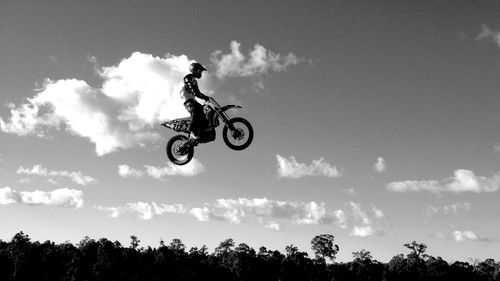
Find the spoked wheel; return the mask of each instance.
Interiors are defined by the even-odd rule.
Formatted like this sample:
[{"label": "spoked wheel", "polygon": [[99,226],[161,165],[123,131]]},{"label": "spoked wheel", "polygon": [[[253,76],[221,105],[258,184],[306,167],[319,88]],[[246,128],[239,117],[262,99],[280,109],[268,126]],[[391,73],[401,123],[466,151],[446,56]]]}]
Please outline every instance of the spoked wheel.
[{"label": "spoked wheel", "polygon": [[193,157],[194,153],[193,146],[183,146],[189,139],[184,135],[176,135],[170,139],[167,143],[166,148],[166,153],[169,160],[173,163],[177,165],[184,165],[190,162]]},{"label": "spoked wheel", "polygon": [[250,123],[245,119],[240,117],[236,117],[229,120],[228,124],[223,128],[223,137],[224,141],[228,147],[234,150],[242,150],[248,147],[251,143],[253,139],[254,134],[253,129]]}]

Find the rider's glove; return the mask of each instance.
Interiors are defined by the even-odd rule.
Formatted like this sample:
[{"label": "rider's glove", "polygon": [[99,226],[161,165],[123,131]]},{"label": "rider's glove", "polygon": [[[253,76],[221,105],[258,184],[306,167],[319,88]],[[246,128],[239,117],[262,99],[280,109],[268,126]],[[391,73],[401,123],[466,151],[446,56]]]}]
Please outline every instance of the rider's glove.
[{"label": "rider's glove", "polygon": [[209,101],[209,97],[203,94],[201,95],[201,99],[205,100],[207,103]]}]

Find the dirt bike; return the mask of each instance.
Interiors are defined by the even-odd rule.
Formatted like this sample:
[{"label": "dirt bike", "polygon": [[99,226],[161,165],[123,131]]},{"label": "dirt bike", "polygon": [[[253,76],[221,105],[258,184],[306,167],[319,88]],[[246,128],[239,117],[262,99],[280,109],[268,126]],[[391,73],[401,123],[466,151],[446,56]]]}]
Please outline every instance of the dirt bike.
[{"label": "dirt bike", "polygon": [[230,118],[225,111],[232,109],[237,109],[242,107],[238,105],[229,105],[221,106],[210,96],[208,101],[204,106],[204,112],[209,124],[208,128],[202,128],[200,138],[195,140],[188,137],[190,133],[188,129],[191,122],[189,117],[176,119],[162,123],[161,125],[177,132],[186,133],[173,136],[166,144],[166,155],[171,162],[177,165],[184,165],[190,162],[194,154],[194,147],[199,144],[214,141],[216,137],[215,129],[220,125],[219,118],[225,124],[222,131],[223,140],[228,147],[238,151],[247,148],[251,143],[253,139],[254,133],[252,126],[247,120],[241,117]]}]

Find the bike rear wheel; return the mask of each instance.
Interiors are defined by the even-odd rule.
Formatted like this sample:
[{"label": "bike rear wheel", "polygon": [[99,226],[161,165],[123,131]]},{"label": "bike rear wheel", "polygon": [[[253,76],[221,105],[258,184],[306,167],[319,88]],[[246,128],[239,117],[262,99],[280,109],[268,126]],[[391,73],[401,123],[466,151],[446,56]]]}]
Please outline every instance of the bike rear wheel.
[{"label": "bike rear wheel", "polygon": [[166,153],[169,160],[173,163],[177,165],[184,165],[190,162],[193,157],[194,153],[194,148],[190,145],[186,147],[183,145],[188,141],[188,137],[184,135],[175,135],[167,142],[166,149]]},{"label": "bike rear wheel", "polygon": [[250,123],[245,119],[240,117],[229,119],[228,124],[226,124],[223,129],[223,137],[224,141],[228,147],[234,150],[242,150],[246,148],[250,145],[252,141],[254,136],[254,132],[252,127]]}]

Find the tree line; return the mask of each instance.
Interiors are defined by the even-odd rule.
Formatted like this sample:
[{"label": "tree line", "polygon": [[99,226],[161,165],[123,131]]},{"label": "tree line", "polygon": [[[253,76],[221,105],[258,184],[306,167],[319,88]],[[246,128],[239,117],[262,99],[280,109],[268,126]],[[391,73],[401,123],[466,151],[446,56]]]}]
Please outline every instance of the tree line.
[{"label": "tree line", "polygon": [[470,263],[459,261],[448,263],[440,257],[434,257],[426,253],[426,245],[414,241],[404,245],[410,253],[397,255],[385,264],[374,259],[369,251],[363,249],[353,253],[353,260],[349,262],[335,262],[336,255],[340,249],[334,242],[334,235],[322,234],[314,237],[311,241],[311,248],[315,257],[309,257],[308,253],[300,251],[295,245],[286,246],[284,253],[262,247],[256,250],[244,243],[236,244],[233,239],[223,240],[211,254],[206,246],[187,248],[180,239],[174,239],[168,244],[161,240],[158,248],[140,247],[140,240],[132,235],[130,245],[124,246],[117,241],[113,242],[105,238],[97,240],[86,237],[75,245],[68,242],[59,244],[49,241],[41,243],[37,241],[33,242],[27,234],[19,231],[9,242],[0,240],[0,280],[73,281],[107,280],[126,281],[186,280],[257,280],[261,281],[312,280],[368,280],[372,281],[413,280],[500,280],[500,263],[490,259]]}]

